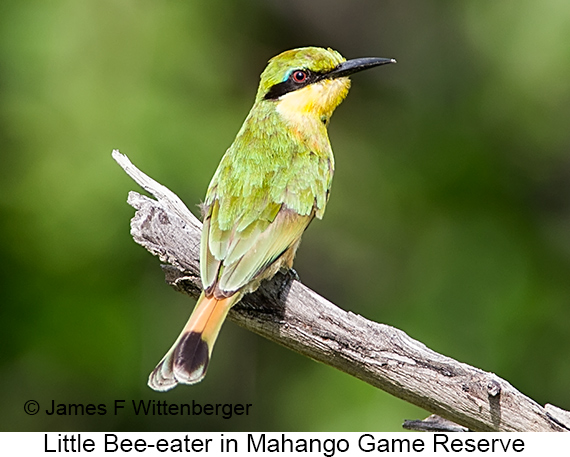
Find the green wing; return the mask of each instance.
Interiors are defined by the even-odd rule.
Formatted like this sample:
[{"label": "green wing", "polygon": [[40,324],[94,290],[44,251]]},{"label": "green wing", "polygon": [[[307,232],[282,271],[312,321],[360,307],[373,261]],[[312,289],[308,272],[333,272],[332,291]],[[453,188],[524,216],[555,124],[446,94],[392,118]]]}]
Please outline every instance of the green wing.
[{"label": "green wing", "polygon": [[221,230],[218,223],[219,201],[215,200],[204,221],[201,245],[201,263],[202,280],[207,294],[213,294],[220,297],[229,296],[244,288],[256,280],[261,279],[269,267],[281,257],[291,246],[295,245],[312,219],[312,216],[302,216],[280,204],[273,220],[264,218],[256,220],[241,230],[238,223],[230,230]]}]

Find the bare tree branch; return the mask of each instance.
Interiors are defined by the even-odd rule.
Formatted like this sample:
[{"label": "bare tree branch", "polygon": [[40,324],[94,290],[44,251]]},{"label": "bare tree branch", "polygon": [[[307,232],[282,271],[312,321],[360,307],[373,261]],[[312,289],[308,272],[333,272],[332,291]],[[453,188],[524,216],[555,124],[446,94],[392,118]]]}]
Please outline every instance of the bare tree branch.
[{"label": "bare tree branch", "polygon": [[[421,407],[446,419],[474,431],[570,431],[570,413],[549,405],[546,409],[519,392],[506,381],[493,374],[454,360],[431,350],[402,331],[386,325],[367,320],[361,316],[342,310],[287,274],[280,273],[256,292],[248,295],[230,311],[229,318],[240,325],[286,347],[352,375],[399,398]],[[163,266],[167,282],[177,290],[194,297],[199,295],[201,288],[199,269],[199,245],[201,224],[174,193],[145,175],[118,151],[113,151],[113,157],[126,172],[142,187],[157,199],[152,199],[134,192],[129,193],[128,203],[137,210],[131,222],[131,233],[135,241],[169,265]]]}]

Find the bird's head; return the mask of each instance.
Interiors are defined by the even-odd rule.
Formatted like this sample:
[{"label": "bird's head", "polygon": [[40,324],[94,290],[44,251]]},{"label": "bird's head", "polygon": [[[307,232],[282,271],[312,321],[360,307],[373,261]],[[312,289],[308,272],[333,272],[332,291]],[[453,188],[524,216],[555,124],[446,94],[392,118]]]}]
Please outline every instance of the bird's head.
[{"label": "bird's head", "polygon": [[373,67],[390,63],[395,63],[395,59],[375,58],[362,58],[347,61],[341,54],[334,50],[315,47],[306,47],[286,51],[272,58],[262,74],[256,98],[256,103],[272,103],[276,105],[277,110],[287,117],[303,115],[315,115],[326,125],[335,108],[341,103],[346,96],[350,87],[349,75]]}]

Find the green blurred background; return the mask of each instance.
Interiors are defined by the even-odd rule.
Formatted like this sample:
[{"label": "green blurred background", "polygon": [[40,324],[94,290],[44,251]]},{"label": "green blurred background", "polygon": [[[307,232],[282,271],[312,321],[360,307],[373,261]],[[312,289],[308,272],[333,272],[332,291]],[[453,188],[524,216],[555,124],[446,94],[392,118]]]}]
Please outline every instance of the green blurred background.
[{"label": "green blurred background", "polygon": [[[0,430],[25,431],[153,430],[398,431],[403,418],[424,418],[427,413],[333,369],[304,358],[229,323],[224,328],[205,382],[158,395],[145,385],[149,373],[171,345],[194,304],[165,285],[158,261],[130,239],[128,222],[134,211],[125,202],[128,190],[140,190],[111,159],[111,150],[118,147],[141,169],[177,193],[195,213],[222,154],[231,143],[253,101],[259,75],[269,58],[285,49],[309,45],[330,46],[349,58],[374,56],[398,58],[398,64],[354,76],[350,95],[334,116],[329,130],[338,167],[326,216],[309,227],[297,257],[296,269],[304,282],[345,309],[397,327],[439,352],[502,376],[534,400],[570,409],[570,2],[558,0],[463,1],[287,0],[200,1],[82,0],[2,0],[0,7],[0,279]],[[252,415],[223,418],[112,415],[114,399],[253,403]],[[42,409],[55,403],[106,403],[110,412],[104,416],[47,416]],[[26,416],[22,405],[32,398],[43,406],[37,416]]]}]

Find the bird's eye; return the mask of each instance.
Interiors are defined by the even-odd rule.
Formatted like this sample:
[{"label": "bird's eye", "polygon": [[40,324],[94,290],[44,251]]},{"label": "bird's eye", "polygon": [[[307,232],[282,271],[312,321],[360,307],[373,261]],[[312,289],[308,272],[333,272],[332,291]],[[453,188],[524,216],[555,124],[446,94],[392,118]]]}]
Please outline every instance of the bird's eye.
[{"label": "bird's eye", "polygon": [[295,70],[292,74],[293,81],[297,83],[301,83],[305,82],[308,76],[306,72],[302,70]]}]

